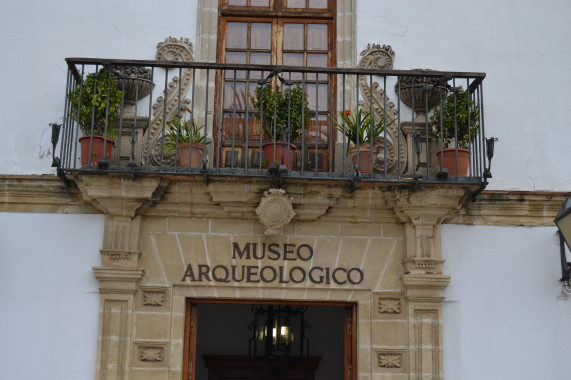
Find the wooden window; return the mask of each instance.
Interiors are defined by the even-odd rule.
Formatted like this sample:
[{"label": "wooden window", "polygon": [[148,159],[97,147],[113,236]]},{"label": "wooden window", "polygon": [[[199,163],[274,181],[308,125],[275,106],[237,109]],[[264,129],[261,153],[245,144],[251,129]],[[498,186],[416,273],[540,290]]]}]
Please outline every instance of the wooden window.
[{"label": "wooden window", "polygon": [[[220,22],[218,54],[219,61],[224,63],[322,67],[335,66],[335,2],[331,0],[220,0]],[[223,118],[221,132],[223,145],[230,145],[231,140],[239,143],[248,140],[251,147],[260,140],[260,128],[254,117],[254,110],[249,107],[249,100],[254,94],[259,80],[264,78],[270,73],[250,72],[239,70],[228,70],[220,79],[223,82],[216,87],[220,89],[218,104]],[[284,79],[290,79],[298,83],[303,83],[313,115],[304,137],[306,143],[318,141],[321,148],[327,148],[330,134],[333,139],[335,134],[328,131],[327,116],[332,111],[335,94],[330,92],[335,88],[331,78],[324,74],[309,74],[304,77],[299,73],[283,73]],[[238,166],[239,162],[222,157],[221,166]],[[253,159],[251,167],[256,165]]]}]

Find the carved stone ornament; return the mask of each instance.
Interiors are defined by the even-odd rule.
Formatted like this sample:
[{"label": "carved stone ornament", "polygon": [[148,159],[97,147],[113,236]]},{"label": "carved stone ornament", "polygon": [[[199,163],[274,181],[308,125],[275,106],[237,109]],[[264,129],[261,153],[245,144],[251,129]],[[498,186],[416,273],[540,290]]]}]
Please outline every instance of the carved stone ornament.
[{"label": "carved stone ornament", "polygon": [[378,366],[381,368],[401,368],[402,366],[402,355],[395,353],[389,353],[379,352],[377,356],[378,362]]},{"label": "carved stone ornament", "polygon": [[380,314],[400,314],[401,310],[401,306],[400,299],[379,299],[378,309]]},{"label": "carved stone ornament", "polygon": [[141,347],[140,349],[140,353],[139,357],[141,361],[146,362],[161,362],[163,359],[163,349],[160,347]]},{"label": "carved stone ornament", "polygon": [[[374,144],[378,151],[373,164],[375,172],[379,173],[397,173],[399,168],[398,146],[400,143],[400,167],[403,171],[406,167],[406,140],[399,129],[397,121],[386,127],[386,142],[384,135],[377,139]],[[386,113],[388,122],[396,120],[398,116],[398,111],[393,102],[391,102],[382,86],[375,80],[370,88],[368,76],[364,75],[359,77],[359,89],[362,96],[359,103],[362,108],[367,109],[371,108],[371,98],[375,118],[379,119]],[[393,68],[393,63],[395,54],[390,45],[369,44],[366,49],[359,54],[363,57],[359,60],[358,68],[384,70],[389,70]]]},{"label": "carved stone ornament", "polygon": [[[191,85],[192,79],[192,70],[183,68],[181,78],[174,76],[166,89],[166,101],[164,96],[159,96],[153,106],[153,118],[149,129],[147,132],[150,136],[145,136],[144,139],[150,138],[150,152],[149,163],[153,165],[157,165],[161,162],[161,153],[163,120],[170,120],[178,111],[178,106],[190,106],[191,100],[185,97]],[[192,44],[188,38],[179,38],[169,37],[157,45],[156,61],[181,62],[193,62],[194,60]],[[174,163],[174,155],[172,156],[162,157],[163,164],[168,165]],[[142,157],[146,157],[147,153],[145,146]],[[181,98],[179,101],[179,93]]]},{"label": "carved stone ornament", "polygon": [[163,292],[144,292],[143,295],[143,305],[150,306],[163,306],[163,305],[165,301],[165,293]]},{"label": "carved stone ornament", "polygon": [[295,214],[292,207],[292,202],[293,198],[286,196],[285,190],[281,189],[271,189],[264,192],[264,196],[261,200],[259,205],[256,210],[256,214],[258,215],[261,223],[266,227],[265,234],[268,235],[277,235],[283,233],[283,229],[291,220]]}]

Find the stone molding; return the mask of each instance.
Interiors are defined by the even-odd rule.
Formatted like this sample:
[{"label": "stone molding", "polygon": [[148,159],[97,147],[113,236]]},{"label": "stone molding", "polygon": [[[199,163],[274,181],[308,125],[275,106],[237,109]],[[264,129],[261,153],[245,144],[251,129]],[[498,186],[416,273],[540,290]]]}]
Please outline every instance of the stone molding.
[{"label": "stone molding", "polygon": [[[554,226],[553,220],[559,211],[562,204],[571,194],[567,192],[525,191],[503,191],[489,190],[482,193],[473,201],[466,202],[463,207],[457,214],[441,222],[465,225],[513,226]],[[83,199],[81,193],[75,186],[67,187],[55,175],[0,175],[0,212],[45,213],[86,214],[104,213]],[[305,193],[295,190],[294,186],[285,185],[286,190],[294,197],[294,209],[300,219],[313,220],[324,214],[336,214],[333,206],[349,205],[359,211],[349,216],[352,218],[365,215],[366,210],[376,203],[385,201],[384,197],[376,194],[383,193],[380,186],[373,188],[360,188],[352,193],[340,186],[333,186],[316,182],[302,188],[306,189]],[[220,214],[220,205],[212,201],[210,193],[200,179],[192,186],[193,198],[188,200],[194,207],[203,210],[202,215],[213,215]],[[251,186],[251,180],[245,180],[239,183],[212,180],[211,184],[217,182],[219,188],[231,186]],[[170,182],[164,193],[172,192],[178,183],[170,177]],[[257,203],[253,201],[247,214],[252,218],[256,218],[255,210]],[[141,209],[143,215],[152,215],[147,206]],[[269,188],[267,179],[265,184],[255,185],[260,188]],[[237,210],[239,204],[227,205]],[[348,208],[343,218],[347,217],[349,212]],[[317,210],[317,203],[323,203]],[[167,198],[166,203],[174,201]],[[299,197],[298,207],[295,200]],[[335,197],[340,198],[332,202]]]},{"label": "stone molding", "polygon": [[96,214],[100,212],[89,203],[82,198],[79,189],[75,186],[66,187],[62,181],[54,175],[0,175],[0,212],[47,213],[84,214]]}]

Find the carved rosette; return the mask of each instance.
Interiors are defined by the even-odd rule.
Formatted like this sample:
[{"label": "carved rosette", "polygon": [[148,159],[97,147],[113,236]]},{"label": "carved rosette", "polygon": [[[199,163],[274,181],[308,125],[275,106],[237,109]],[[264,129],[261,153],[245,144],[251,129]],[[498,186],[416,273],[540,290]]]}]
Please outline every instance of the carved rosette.
[{"label": "carved rosette", "polygon": [[[384,136],[380,137],[374,143],[378,150],[374,163],[374,168],[375,172],[380,172],[397,173],[399,160],[398,154],[399,150],[398,145],[400,141],[400,160],[402,172],[406,168],[407,152],[405,139],[398,127],[398,123],[396,122],[386,127],[386,142]],[[359,76],[359,88],[362,96],[359,102],[361,107],[365,109],[370,109],[372,100],[372,105],[375,118],[379,119],[386,113],[388,122],[396,120],[398,111],[393,102],[390,101],[383,88],[376,82],[372,82],[372,89],[368,84],[369,78],[366,76]],[[358,64],[358,68],[369,69],[388,70],[393,68],[395,54],[390,45],[369,44],[365,50],[360,53],[362,57]]]},{"label": "carved rosette", "polygon": [[264,191],[264,196],[261,200],[259,205],[256,210],[256,213],[259,217],[261,223],[266,227],[265,234],[268,235],[275,235],[283,233],[283,228],[288,224],[289,224],[295,214],[292,205],[293,198],[286,196],[285,190],[281,189],[271,189],[265,192]]},{"label": "carved rosette", "polygon": [[[163,120],[169,120],[176,114],[178,105],[185,106],[190,105],[191,100],[185,98],[191,85],[192,77],[192,71],[187,69],[183,69],[181,79],[175,75],[165,90],[166,94],[166,102],[163,96],[158,97],[153,107],[153,118],[148,132],[150,135],[150,155],[149,160],[151,165],[158,165],[161,161],[161,148]],[[169,37],[157,45],[156,61],[182,62],[194,62],[192,42],[187,38],[179,38]],[[163,158],[163,164],[170,164],[174,163],[174,159],[170,157]],[[145,147],[142,157],[146,157],[148,147]],[[182,98],[179,103],[179,92]]]}]

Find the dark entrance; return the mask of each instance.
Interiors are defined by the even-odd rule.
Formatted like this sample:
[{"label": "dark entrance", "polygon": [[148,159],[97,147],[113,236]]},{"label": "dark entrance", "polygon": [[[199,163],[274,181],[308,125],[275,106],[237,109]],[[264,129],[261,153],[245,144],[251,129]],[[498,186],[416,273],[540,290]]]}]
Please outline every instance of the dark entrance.
[{"label": "dark entrance", "polygon": [[[254,317],[251,308],[252,301],[243,302],[214,300],[189,300],[187,304],[183,379],[201,380],[262,379],[274,379],[270,365],[248,358],[248,345],[253,332],[247,329]],[[291,303],[290,305],[304,305],[308,307],[305,318],[311,325],[311,329],[306,330],[306,335],[309,339],[309,355],[311,359],[301,363],[282,364],[292,368],[287,379],[343,380],[356,378],[356,350],[355,305],[347,303]],[[285,303],[265,301],[265,303],[277,305]],[[317,366],[313,378],[313,368]],[[210,379],[208,367],[211,368]],[[235,369],[223,368],[229,366]],[[263,367],[269,370],[263,372]]]}]

